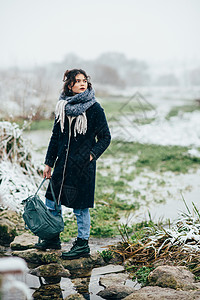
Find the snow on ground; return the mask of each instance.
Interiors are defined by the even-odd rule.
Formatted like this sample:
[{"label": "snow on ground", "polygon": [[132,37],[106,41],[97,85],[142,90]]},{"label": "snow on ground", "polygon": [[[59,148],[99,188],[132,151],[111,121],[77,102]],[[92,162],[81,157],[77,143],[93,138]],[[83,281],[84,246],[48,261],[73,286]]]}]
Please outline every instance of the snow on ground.
[{"label": "snow on ground", "polygon": [[122,116],[119,121],[119,122],[111,124],[111,130],[112,138],[115,139],[132,142],[137,142],[147,144],[170,145],[189,146],[200,147],[200,111],[195,111],[191,113],[186,113],[170,118],[170,121],[163,118],[158,118],[154,121],[149,124],[142,125],[138,125],[133,122],[135,116]]},{"label": "snow on ground", "polygon": [[23,139],[22,134],[23,130],[19,128],[18,124],[12,124],[8,122],[0,122],[0,136],[1,140],[0,155],[0,201],[1,199],[0,206],[2,208],[8,208],[17,211],[22,211],[23,207],[21,204],[22,200],[26,199],[29,196],[35,194],[37,187],[42,179],[39,174],[41,171],[41,164],[36,164],[36,162],[32,159],[30,151],[30,144],[27,140]]},{"label": "snow on ground", "polygon": [[[120,139],[125,141],[129,141],[152,144],[169,145],[192,146],[200,147],[200,111],[197,110],[191,113],[184,113],[180,112],[179,115],[166,120],[166,115],[168,114],[172,107],[178,106],[189,105],[196,99],[200,99],[200,87],[177,88],[173,87],[172,88],[166,87],[167,88],[155,87],[136,87],[124,92],[124,95],[130,97],[129,104],[131,108],[131,99],[138,102],[138,106],[142,108],[142,105],[152,107],[152,111],[136,112],[134,114],[134,106],[131,112],[132,114],[123,113],[123,108],[121,112],[121,117],[113,120],[110,118],[111,122],[110,124],[112,136],[113,139]],[[153,122],[143,125],[139,121],[147,121],[152,118],[156,118]]]},{"label": "snow on ground", "polygon": [[36,183],[39,184],[40,177],[29,176],[28,174],[24,174],[20,165],[16,163],[12,163],[9,161],[1,161],[0,164],[1,182],[0,190],[1,200],[1,207],[8,208],[15,211],[22,211],[23,207],[21,204],[22,200],[23,200],[36,193],[37,187]]}]

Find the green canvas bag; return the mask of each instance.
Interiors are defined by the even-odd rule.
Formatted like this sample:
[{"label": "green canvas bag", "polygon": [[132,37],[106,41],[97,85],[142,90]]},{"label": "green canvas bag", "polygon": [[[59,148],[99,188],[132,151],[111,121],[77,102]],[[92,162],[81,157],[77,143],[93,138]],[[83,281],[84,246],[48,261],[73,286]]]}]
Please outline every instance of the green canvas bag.
[{"label": "green canvas bag", "polygon": [[24,204],[24,209],[23,218],[28,228],[37,236],[41,239],[46,239],[45,240],[54,238],[57,235],[62,231],[64,230],[64,222],[62,216],[61,211],[58,206],[53,189],[51,179],[50,181],[50,185],[53,198],[53,199],[55,203],[55,208],[59,214],[55,217],[49,210],[37,194],[44,182],[45,182],[46,178],[45,177],[35,194],[22,201],[22,204]]}]

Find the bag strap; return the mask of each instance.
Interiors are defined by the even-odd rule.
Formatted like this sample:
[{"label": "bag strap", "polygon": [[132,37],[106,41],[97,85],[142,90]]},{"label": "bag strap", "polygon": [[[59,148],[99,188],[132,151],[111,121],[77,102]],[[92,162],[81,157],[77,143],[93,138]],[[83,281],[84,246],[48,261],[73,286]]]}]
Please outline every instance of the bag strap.
[{"label": "bag strap", "polygon": [[41,183],[36,192],[35,195],[37,195],[37,194],[41,188],[44,183],[46,179],[47,178],[44,178]]},{"label": "bag strap", "polygon": [[[55,203],[55,207],[56,211],[60,213],[61,211],[61,209],[59,209],[56,198],[54,193],[51,178],[50,180],[50,186],[53,199],[54,203]],[[36,196],[42,186],[46,180],[47,178],[45,177],[42,181],[35,194]]]}]

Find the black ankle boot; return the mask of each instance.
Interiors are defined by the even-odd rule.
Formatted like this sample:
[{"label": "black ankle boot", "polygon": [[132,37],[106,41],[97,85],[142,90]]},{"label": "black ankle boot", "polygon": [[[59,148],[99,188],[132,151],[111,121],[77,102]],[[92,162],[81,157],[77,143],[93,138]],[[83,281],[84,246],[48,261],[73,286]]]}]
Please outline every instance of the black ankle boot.
[{"label": "black ankle boot", "polygon": [[68,260],[73,259],[77,259],[83,257],[89,257],[90,249],[88,245],[88,240],[80,239],[82,238],[77,238],[73,244],[73,245],[70,251],[67,252],[63,252],[61,258]]},{"label": "black ankle boot", "polygon": [[61,244],[59,235],[56,236],[56,237],[50,240],[44,240],[40,243],[36,243],[35,246],[36,249],[43,250],[49,249],[60,250],[61,248]]}]

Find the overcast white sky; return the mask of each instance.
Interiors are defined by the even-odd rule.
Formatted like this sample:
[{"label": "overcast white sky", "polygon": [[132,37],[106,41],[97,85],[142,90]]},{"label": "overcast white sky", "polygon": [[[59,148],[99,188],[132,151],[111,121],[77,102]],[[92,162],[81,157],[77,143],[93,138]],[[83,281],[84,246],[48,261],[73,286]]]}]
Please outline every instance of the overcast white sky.
[{"label": "overcast white sky", "polygon": [[0,68],[14,65],[26,67],[51,62],[61,61],[65,55],[72,52],[85,59],[93,59],[105,52],[122,52],[129,58],[133,58],[156,62],[168,60],[189,61],[200,61],[200,0],[92,0],[0,0]]}]

